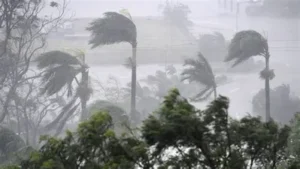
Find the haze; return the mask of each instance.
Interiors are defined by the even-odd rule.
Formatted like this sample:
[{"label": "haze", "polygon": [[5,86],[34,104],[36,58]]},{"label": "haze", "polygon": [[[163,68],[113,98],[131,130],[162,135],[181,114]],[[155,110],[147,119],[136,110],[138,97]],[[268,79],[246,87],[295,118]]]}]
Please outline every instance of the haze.
[{"label": "haze", "polygon": [[[121,133],[131,131],[131,127],[140,127],[153,117],[157,118],[162,127],[166,122],[164,111],[181,114],[183,121],[187,109],[194,113],[187,116],[194,119],[185,123],[200,124],[204,123],[191,123],[201,119],[197,111],[184,105],[189,103],[198,110],[207,110],[208,105],[218,107],[217,101],[228,103],[224,96],[229,99],[229,106],[225,124],[230,123],[229,117],[238,120],[248,115],[261,117],[260,123],[269,122],[273,119],[278,125],[285,124],[289,125],[295,114],[300,111],[300,66],[300,3],[295,0],[262,0],[258,1],[250,0],[66,0],[17,1],[4,0],[0,3],[0,165],[16,163],[15,156],[9,156],[25,147],[39,150],[42,144],[37,141],[44,134],[61,138],[66,136],[65,130],[75,132],[78,126],[88,127],[104,119],[108,122],[112,118],[104,135],[116,135],[121,137]],[[10,149],[5,149],[10,141],[2,143],[8,136],[1,133],[11,133],[19,142]],[[172,107],[165,99],[177,105]],[[174,153],[174,144],[169,152]],[[190,132],[181,132],[185,140],[185,134]],[[176,126],[171,122],[169,128]],[[227,110],[219,108],[219,112]],[[98,115],[102,111],[108,113]],[[124,127],[123,123],[129,126]]]}]

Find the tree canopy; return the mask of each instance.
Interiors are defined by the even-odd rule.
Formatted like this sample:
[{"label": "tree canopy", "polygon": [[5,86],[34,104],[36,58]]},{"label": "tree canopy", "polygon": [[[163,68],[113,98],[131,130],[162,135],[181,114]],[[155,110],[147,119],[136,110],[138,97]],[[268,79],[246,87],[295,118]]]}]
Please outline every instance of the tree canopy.
[{"label": "tree canopy", "polygon": [[[80,124],[75,132],[67,132],[67,137],[59,139],[52,137],[46,136],[42,138],[43,145],[39,150],[32,153],[30,158],[22,162],[22,168],[34,169],[46,167],[50,169],[59,168],[64,169],[75,168],[105,168],[109,169],[130,168],[134,168],[153,169],[157,167],[161,169],[166,169],[170,167],[177,168],[188,169],[197,167],[215,169],[221,168],[228,169],[245,169],[257,166],[274,169],[279,167],[290,160],[292,165],[296,165],[289,157],[286,151],[291,142],[289,135],[292,130],[287,126],[279,126],[276,122],[272,121],[265,123],[258,117],[247,116],[239,120],[231,118],[228,112],[229,102],[228,98],[221,96],[209,104],[207,108],[203,110],[199,110],[189,103],[186,99],[182,97],[177,89],[172,89],[165,98],[161,106],[144,121],[138,135],[131,132],[118,136],[114,133],[112,119],[110,115],[104,112],[94,113],[90,119]],[[292,131],[296,132],[295,127]]]},{"label": "tree canopy", "polygon": [[137,32],[136,27],[132,20],[121,14],[114,12],[106,12],[105,14],[104,12],[104,17],[102,18],[97,19],[92,22],[87,29],[87,30],[92,32],[91,38],[89,42],[92,46],[92,48],[103,45],[107,45],[124,42],[130,43],[131,45],[136,46],[137,41]]}]

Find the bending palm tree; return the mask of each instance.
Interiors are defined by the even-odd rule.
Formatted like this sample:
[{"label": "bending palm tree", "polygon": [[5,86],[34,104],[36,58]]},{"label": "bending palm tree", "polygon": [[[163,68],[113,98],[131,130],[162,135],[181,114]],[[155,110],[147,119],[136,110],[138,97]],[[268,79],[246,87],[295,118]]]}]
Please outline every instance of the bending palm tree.
[{"label": "bending palm tree", "polygon": [[182,73],[183,77],[182,81],[183,80],[188,80],[192,83],[194,81],[204,85],[205,87],[202,91],[195,96],[192,100],[197,101],[201,101],[207,99],[213,92],[215,100],[217,97],[217,87],[215,77],[213,73],[212,69],[210,65],[203,55],[199,52],[198,55],[198,60],[190,59],[185,60],[185,62],[184,66],[191,66],[188,68],[184,69]]},{"label": "bending palm tree", "polygon": [[132,68],[131,99],[131,113],[136,113],[136,97],[135,99],[136,93],[136,59],[137,37],[137,32],[136,27],[132,20],[121,14],[114,12],[105,12],[103,18],[97,19],[91,23],[87,30],[91,31],[92,37],[89,42],[89,44],[92,44],[92,48],[98,47],[98,46],[114,44],[118,43],[125,42],[129,43],[132,47],[132,55],[131,64]]},{"label": "bending palm tree", "polygon": [[254,56],[263,56],[265,59],[265,69],[260,73],[260,77],[264,79],[265,79],[265,87],[266,109],[266,121],[269,121],[271,119],[270,110],[270,80],[274,78],[274,71],[269,69],[269,60],[270,56],[268,44],[267,39],[265,38],[259,33],[255,31],[251,30],[245,30],[247,31],[243,31],[236,33],[236,34],[232,40],[230,45],[229,48],[228,55],[225,60],[225,62],[235,60],[235,61],[232,67],[233,67]]},{"label": "bending palm tree", "polygon": [[[50,129],[58,123],[61,122],[59,128],[63,127],[64,123],[77,109],[80,103],[76,103],[77,99],[80,98],[81,110],[81,120],[86,119],[87,115],[86,105],[90,95],[91,91],[88,85],[88,66],[80,60],[68,53],[60,51],[51,51],[41,55],[37,58],[38,68],[45,70],[45,72],[42,77],[42,86],[41,93],[51,96],[59,92],[67,92],[68,97],[72,96],[71,101],[64,107],[62,111],[54,121],[45,127],[46,129]],[[73,84],[74,80],[77,84],[77,88],[75,94],[74,94]],[[76,77],[81,73],[81,80],[79,81]]]}]

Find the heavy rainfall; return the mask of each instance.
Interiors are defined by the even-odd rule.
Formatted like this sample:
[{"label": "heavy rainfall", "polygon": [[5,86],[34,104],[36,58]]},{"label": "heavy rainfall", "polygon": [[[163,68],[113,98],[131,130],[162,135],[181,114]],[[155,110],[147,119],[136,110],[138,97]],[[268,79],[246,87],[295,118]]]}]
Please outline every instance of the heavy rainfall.
[{"label": "heavy rainfall", "polygon": [[0,169],[300,169],[300,66],[300,0],[0,0]]}]

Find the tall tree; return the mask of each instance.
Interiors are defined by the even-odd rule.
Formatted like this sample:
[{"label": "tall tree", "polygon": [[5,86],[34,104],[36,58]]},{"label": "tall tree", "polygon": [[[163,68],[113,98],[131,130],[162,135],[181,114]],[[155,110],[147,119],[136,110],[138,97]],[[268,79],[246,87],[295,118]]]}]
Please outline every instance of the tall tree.
[{"label": "tall tree", "polygon": [[235,35],[231,41],[229,48],[227,57],[225,58],[225,62],[235,60],[234,64],[231,66],[233,67],[245,61],[254,56],[263,56],[265,59],[265,69],[260,72],[260,77],[265,80],[265,86],[266,108],[266,121],[270,121],[271,117],[270,110],[270,80],[274,78],[275,76],[274,71],[269,69],[269,62],[270,56],[268,44],[267,39],[265,38],[259,33],[253,30],[244,30],[246,31],[241,31],[235,34]]},{"label": "tall tree", "polygon": [[[266,123],[261,121],[261,119],[256,117],[245,117],[240,120],[235,120],[230,118],[228,110],[229,106],[229,101],[227,97],[220,96],[208,105],[206,109],[202,110],[198,110],[179,94],[178,90],[172,90],[165,98],[160,108],[151,115],[144,121],[141,132],[144,139],[151,148],[154,156],[162,157],[159,161],[158,165],[162,168],[182,168],[189,169],[193,168],[226,169],[250,169],[255,167],[260,168],[276,169],[279,164],[285,160],[285,151],[287,147],[287,138],[290,130],[288,126],[281,127],[273,121]],[[172,155],[167,152],[171,149],[173,150]],[[168,159],[163,154],[168,153]]]},{"label": "tall tree", "polygon": [[[241,119],[235,119],[230,118],[228,110],[229,106],[229,102],[228,98],[221,96],[216,99],[208,105],[206,109],[198,110],[184,98],[182,97],[177,89],[173,89],[168,94],[158,109],[146,119],[144,121],[139,133],[137,134],[132,130],[119,136],[113,131],[114,124],[113,119],[109,114],[101,112],[95,112],[90,119],[81,123],[76,132],[67,132],[65,138],[43,137],[44,144],[39,150],[31,154],[30,158],[21,163],[22,169],[37,169],[41,168],[56,169],[107,168],[112,169],[127,168],[134,169],[132,168],[152,169],[157,168],[164,169],[168,168],[185,169],[199,168],[208,169],[250,169],[255,168],[280,169],[281,164],[287,162],[286,150],[288,143],[288,137],[290,133],[290,127],[286,126],[280,126],[273,121],[267,122],[263,122],[260,118],[247,116]],[[292,129],[293,135],[289,140],[290,144],[290,148],[295,148],[290,153],[294,156],[289,161],[299,161],[297,154],[299,150],[298,131],[299,125],[295,124]],[[108,109],[112,110],[110,103],[98,102]],[[293,169],[286,166],[284,169]]]},{"label": "tall tree", "polygon": [[[51,96],[59,92],[67,92],[67,96],[72,96],[71,100],[63,109],[60,115],[50,125],[56,125],[57,121],[61,121],[61,125],[63,128],[64,124],[63,123],[74,113],[79,105],[76,101],[79,97],[81,106],[81,119],[83,120],[87,118],[87,113],[86,106],[90,96],[91,90],[88,84],[88,66],[78,58],[68,53],[60,51],[51,51],[40,55],[37,59],[39,69],[46,70],[42,77],[42,86],[41,93]],[[76,92],[74,92],[73,84],[74,80],[77,85]],[[81,73],[81,80],[79,81],[76,77]]]},{"label": "tall tree", "polygon": [[217,97],[217,86],[214,74],[210,65],[204,56],[199,51],[197,60],[193,59],[189,59],[185,60],[185,62],[184,66],[189,66],[189,67],[183,70],[182,75],[183,76],[182,80],[188,80],[191,82],[197,82],[203,85],[204,85],[204,89],[193,98],[192,100],[196,101],[200,101],[205,99],[209,97],[213,92],[215,100]]},{"label": "tall tree", "polygon": [[0,0],[0,30],[1,34],[0,47],[0,92],[1,96],[0,99],[1,103],[0,123],[2,123],[10,112],[16,111],[12,106],[15,95],[19,88],[27,81],[36,77],[37,76],[31,76],[28,72],[31,68],[32,61],[42,50],[45,47],[47,35],[63,23],[63,20],[66,4],[64,0],[59,4],[54,2],[50,3],[51,11],[53,10],[53,15],[41,15],[49,3],[43,0]]},{"label": "tall tree", "polygon": [[131,91],[131,113],[136,114],[136,70],[137,72],[136,63],[137,38],[137,30],[135,25],[133,21],[129,18],[124,15],[114,12],[105,12],[103,18],[100,18],[93,21],[87,29],[91,32],[91,38],[89,42],[93,48],[104,45],[109,45],[124,42],[131,44],[132,49],[131,70],[132,68]]}]

